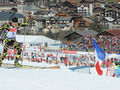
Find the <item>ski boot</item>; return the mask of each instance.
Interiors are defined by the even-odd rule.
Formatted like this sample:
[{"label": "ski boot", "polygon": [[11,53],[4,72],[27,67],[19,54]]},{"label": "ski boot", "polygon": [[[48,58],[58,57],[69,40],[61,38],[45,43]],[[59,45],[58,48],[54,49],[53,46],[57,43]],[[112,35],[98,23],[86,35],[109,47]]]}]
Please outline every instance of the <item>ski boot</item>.
[{"label": "ski boot", "polygon": [[14,66],[18,67],[22,67],[23,66],[19,63],[17,62],[19,61],[15,61],[14,64]]},{"label": "ski boot", "polygon": [[21,67],[22,66],[18,61],[20,56],[18,55],[16,55],[16,59],[14,63],[15,66],[17,67]]}]

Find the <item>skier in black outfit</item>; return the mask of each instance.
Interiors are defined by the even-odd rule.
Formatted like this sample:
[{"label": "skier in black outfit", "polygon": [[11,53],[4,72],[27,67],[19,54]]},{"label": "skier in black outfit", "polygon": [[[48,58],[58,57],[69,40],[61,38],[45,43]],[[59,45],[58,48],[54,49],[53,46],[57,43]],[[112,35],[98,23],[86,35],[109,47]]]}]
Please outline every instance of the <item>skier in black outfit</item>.
[{"label": "skier in black outfit", "polygon": [[4,24],[0,27],[1,30],[5,30],[6,32],[6,36],[4,40],[4,45],[3,43],[4,47],[1,55],[0,62],[0,67],[4,59],[7,54],[7,51],[10,46],[12,46],[12,47],[17,49],[17,53],[16,58],[14,64],[14,65],[19,67],[20,66],[22,65],[18,63],[18,61],[20,58],[22,50],[20,45],[21,44],[17,42],[16,39],[16,35],[18,28],[24,26],[28,25],[28,21],[29,17],[26,17],[26,22],[24,23],[20,23],[22,24],[18,23],[18,18],[14,17],[13,17],[11,22],[8,22]]}]

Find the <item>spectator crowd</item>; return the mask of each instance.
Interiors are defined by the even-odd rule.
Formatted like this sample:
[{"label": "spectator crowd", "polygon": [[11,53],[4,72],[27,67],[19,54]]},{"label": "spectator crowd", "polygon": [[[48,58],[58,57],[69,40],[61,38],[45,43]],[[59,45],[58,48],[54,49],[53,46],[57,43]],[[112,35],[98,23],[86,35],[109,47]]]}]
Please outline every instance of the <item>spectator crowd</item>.
[{"label": "spectator crowd", "polygon": [[114,53],[119,54],[120,52],[120,39],[118,37],[110,36],[97,36],[99,37],[91,36],[85,36],[82,38],[78,40],[80,41],[73,41],[68,45],[70,46],[69,50],[85,51],[86,51],[90,50],[88,51],[94,51],[93,40],[93,39],[96,40],[96,41],[100,47],[101,48],[107,53]]}]

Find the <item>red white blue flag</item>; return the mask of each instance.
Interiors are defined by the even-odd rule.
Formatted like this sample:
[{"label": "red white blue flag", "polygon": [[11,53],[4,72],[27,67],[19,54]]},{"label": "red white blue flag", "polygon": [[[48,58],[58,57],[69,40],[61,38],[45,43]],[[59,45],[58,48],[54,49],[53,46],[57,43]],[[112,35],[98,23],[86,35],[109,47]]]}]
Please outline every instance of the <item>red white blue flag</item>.
[{"label": "red white blue flag", "polygon": [[104,74],[103,73],[103,71],[101,70],[99,62],[103,62],[106,56],[106,54],[104,52],[98,45],[95,41],[94,39],[93,42],[93,43],[96,54],[96,59],[97,61],[95,66],[96,68],[97,73],[100,75]]}]

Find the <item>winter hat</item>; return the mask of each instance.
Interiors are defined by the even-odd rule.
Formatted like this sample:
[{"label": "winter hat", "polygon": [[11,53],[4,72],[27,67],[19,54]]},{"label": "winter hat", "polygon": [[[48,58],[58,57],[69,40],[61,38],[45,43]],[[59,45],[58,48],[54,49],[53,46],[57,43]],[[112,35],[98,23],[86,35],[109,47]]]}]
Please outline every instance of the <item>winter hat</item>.
[{"label": "winter hat", "polygon": [[12,20],[12,22],[17,23],[18,22],[18,18],[17,17],[13,17]]}]

